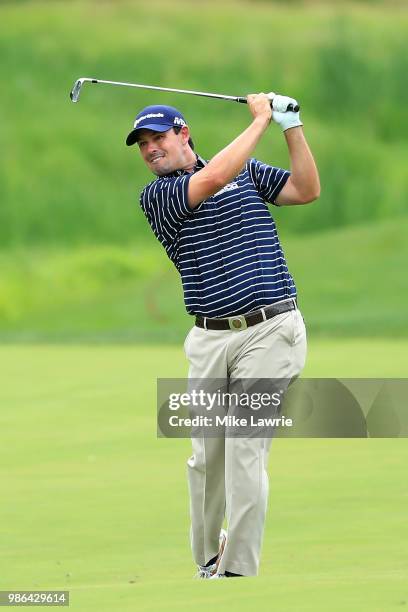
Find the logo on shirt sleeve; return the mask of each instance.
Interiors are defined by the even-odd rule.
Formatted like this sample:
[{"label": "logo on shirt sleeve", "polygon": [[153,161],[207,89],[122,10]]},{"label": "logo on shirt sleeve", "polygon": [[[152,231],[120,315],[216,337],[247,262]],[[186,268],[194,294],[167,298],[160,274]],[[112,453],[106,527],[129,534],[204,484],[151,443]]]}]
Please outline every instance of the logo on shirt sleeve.
[{"label": "logo on shirt sleeve", "polygon": [[239,188],[239,186],[237,182],[233,182],[224,186],[221,190],[214,194],[216,196],[220,195],[226,192],[234,190]]}]

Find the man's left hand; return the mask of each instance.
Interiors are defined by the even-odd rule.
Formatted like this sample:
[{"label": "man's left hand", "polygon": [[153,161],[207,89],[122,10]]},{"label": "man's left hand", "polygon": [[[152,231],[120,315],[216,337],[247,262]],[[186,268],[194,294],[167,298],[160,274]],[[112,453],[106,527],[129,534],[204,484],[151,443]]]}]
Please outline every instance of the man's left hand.
[{"label": "man's left hand", "polygon": [[275,122],[280,125],[283,131],[295,127],[302,126],[303,124],[300,120],[300,112],[285,111],[289,104],[295,106],[299,103],[293,98],[286,96],[271,93],[267,95],[272,99],[272,106],[273,110],[272,117]]}]

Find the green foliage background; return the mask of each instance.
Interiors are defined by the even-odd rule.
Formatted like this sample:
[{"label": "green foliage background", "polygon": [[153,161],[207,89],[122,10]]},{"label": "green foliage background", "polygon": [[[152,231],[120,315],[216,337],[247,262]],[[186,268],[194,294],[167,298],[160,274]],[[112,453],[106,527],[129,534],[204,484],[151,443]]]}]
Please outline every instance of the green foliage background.
[{"label": "green foliage background", "polygon": [[[72,104],[67,96],[76,77],[85,76],[236,94],[274,90],[300,99],[305,130],[321,172],[322,197],[310,206],[273,209],[301,295],[301,304],[313,332],[329,334],[407,334],[405,307],[408,288],[401,272],[408,259],[402,234],[406,229],[408,189],[407,159],[408,55],[406,51],[407,11],[404,3],[344,3],[202,2],[134,2],[13,2],[0,5],[0,56],[2,74],[0,196],[0,336],[3,340],[52,339],[180,339],[191,322],[183,312],[180,283],[154,239],[137,202],[140,190],[151,178],[134,149],[123,144],[137,110],[155,101],[177,105],[187,116],[199,154],[209,158],[249,124],[248,108],[228,102],[86,84],[78,104]],[[255,153],[261,160],[288,167],[286,146],[278,127],[273,124]],[[383,274],[389,281],[386,287],[379,284]]]}]

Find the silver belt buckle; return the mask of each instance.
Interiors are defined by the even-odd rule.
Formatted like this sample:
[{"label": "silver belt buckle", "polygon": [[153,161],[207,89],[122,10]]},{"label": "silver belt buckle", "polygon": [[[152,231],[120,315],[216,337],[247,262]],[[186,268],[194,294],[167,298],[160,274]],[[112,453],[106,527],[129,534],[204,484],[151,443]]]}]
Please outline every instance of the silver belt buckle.
[{"label": "silver belt buckle", "polygon": [[240,331],[247,328],[248,326],[244,316],[242,315],[240,316],[228,317],[228,321],[230,329],[234,331]]}]

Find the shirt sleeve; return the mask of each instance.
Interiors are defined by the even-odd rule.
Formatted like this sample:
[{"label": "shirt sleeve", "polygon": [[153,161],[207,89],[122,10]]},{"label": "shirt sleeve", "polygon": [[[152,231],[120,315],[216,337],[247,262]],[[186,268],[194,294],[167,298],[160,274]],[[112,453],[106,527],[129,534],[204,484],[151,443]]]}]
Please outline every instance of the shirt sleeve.
[{"label": "shirt sleeve", "polygon": [[290,176],[290,171],[265,164],[255,159],[250,159],[247,164],[248,171],[254,184],[260,195],[266,202],[277,205],[276,203],[276,199]]},{"label": "shirt sleeve", "polygon": [[177,238],[179,230],[185,218],[192,214],[192,210],[188,204],[188,185],[192,174],[183,176],[177,177],[167,177],[159,178],[148,185],[142,192],[140,198],[140,203],[143,211],[156,236],[165,247],[172,245]]}]

